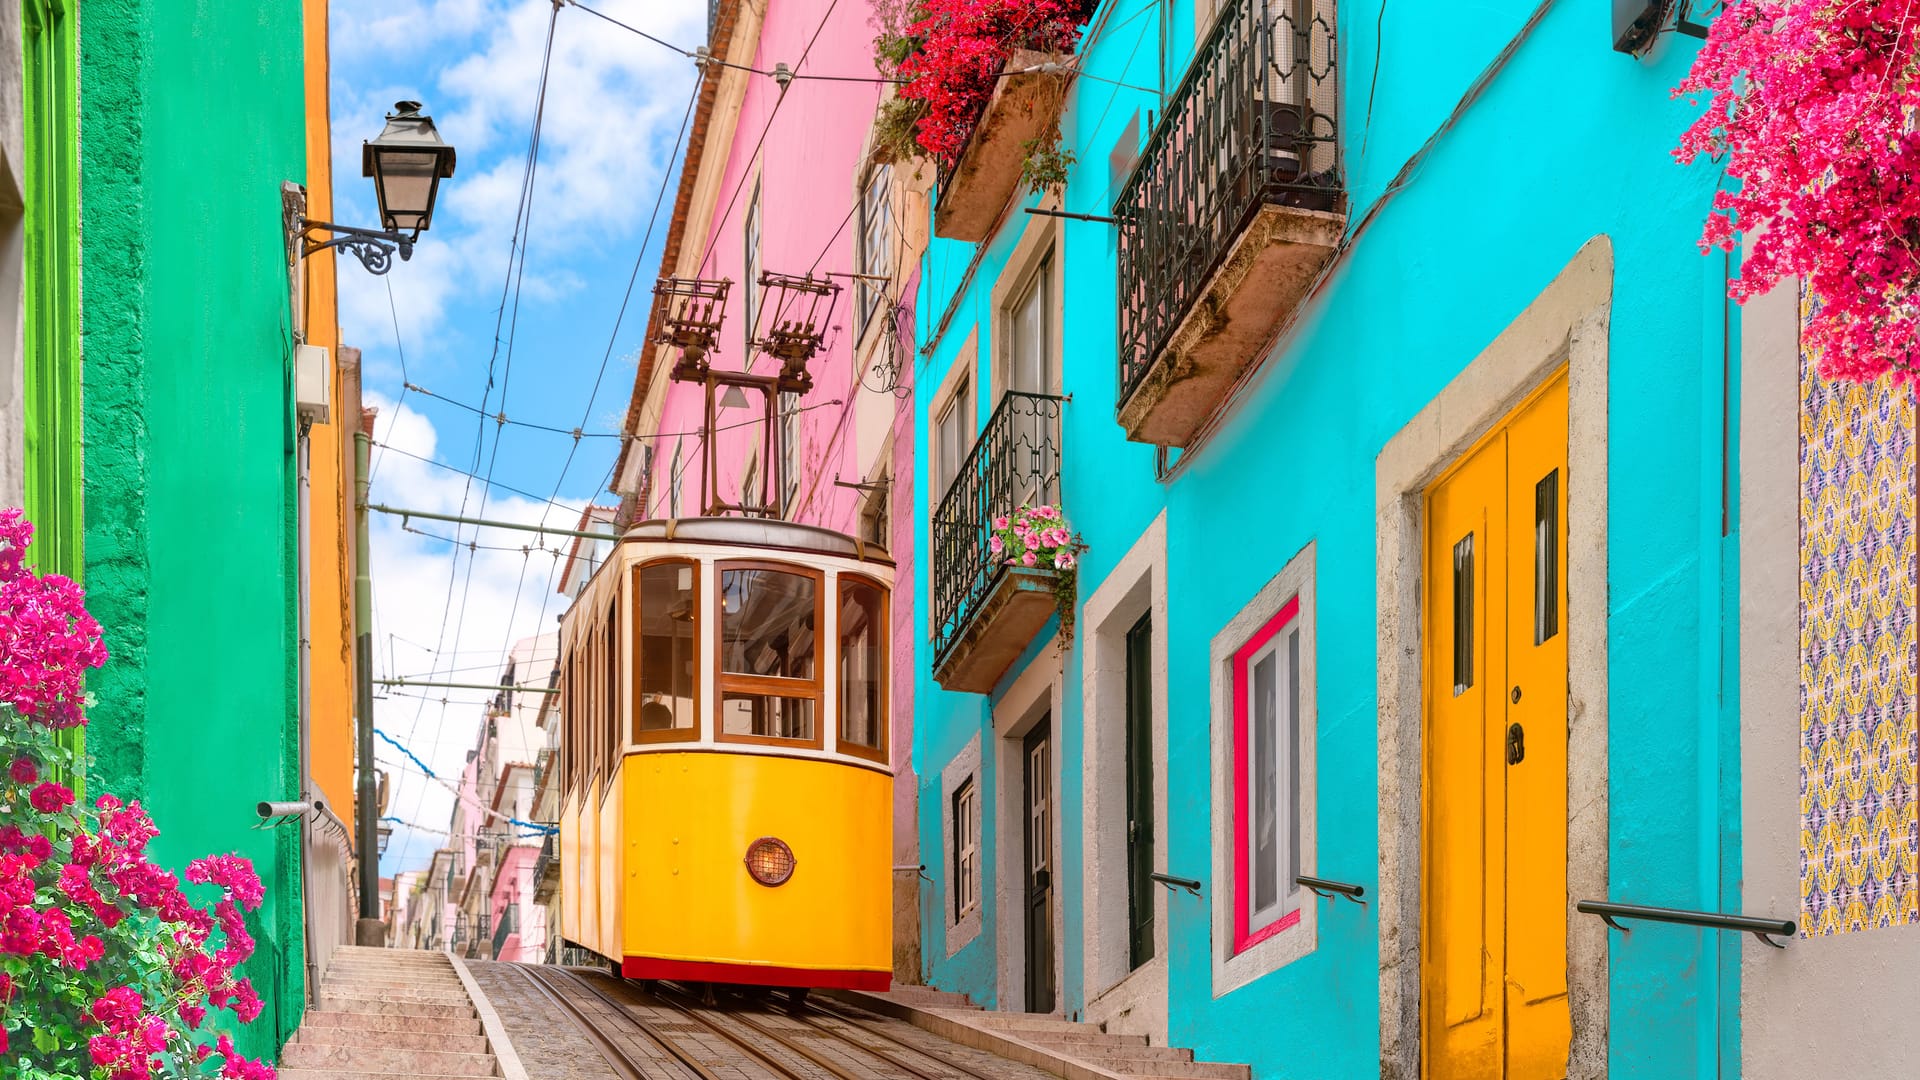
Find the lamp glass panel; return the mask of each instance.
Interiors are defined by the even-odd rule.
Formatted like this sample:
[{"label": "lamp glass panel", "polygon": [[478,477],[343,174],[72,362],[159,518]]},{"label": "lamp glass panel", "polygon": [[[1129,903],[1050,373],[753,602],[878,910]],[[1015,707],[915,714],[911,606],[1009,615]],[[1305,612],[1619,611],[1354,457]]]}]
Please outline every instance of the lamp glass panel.
[{"label": "lamp glass panel", "polygon": [[408,229],[419,227],[429,215],[437,169],[438,157],[434,152],[391,149],[379,149],[377,153],[378,193],[383,215],[393,228]]}]

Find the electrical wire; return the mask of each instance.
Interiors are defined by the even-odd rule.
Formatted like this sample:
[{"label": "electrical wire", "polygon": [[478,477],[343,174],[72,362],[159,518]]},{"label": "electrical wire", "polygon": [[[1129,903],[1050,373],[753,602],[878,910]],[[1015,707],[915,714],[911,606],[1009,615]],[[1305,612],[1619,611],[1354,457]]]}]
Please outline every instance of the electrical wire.
[{"label": "electrical wire", "polygon": [[497,425],[509,425],[569,436],[576,440],[584,438],[622,438],[621,434],[616,432],[589,432],[578,426],[570,429],[507,417],[502,410],[490,415],[477,406],[432,391],[418,384],[408,383],[403,387],[413,392],[445,403],[451,406],[494,420]]}]

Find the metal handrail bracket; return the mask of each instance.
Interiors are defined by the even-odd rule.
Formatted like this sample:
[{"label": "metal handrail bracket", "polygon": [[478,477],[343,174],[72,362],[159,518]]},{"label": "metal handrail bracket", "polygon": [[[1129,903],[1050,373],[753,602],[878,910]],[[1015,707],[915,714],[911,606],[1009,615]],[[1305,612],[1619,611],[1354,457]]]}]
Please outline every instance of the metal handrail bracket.
[{"label": "metal handrail bracket", "polygon": [[1313,892],[1319,897],[1329,899],[1336,897],[1344,898],[1363,907],[1367,906],[1367,901],[1363,899],[1365,892],[1364,886],[1356,884],[1303,875],[1295,878],[1297,884]]},{"label": "metal handrail bracket", "polygon": [[1624,918],[1725,930],[1752,934],[1764,944],[1783,950],[1786,946],[1774,937],[1792,938],[1798,931],[1796,920],[1778,919],[1590,900],[1582,900],[1576,903],[1577,912],[1599,916],[1608,926],[1629,934],[1631,929],[1616,920]]},{"label": "metal handrail bracket", "polygon": [[1196,897],[1200,896],[1203,883],[1197,879],[1182,877],[1153,871],[1149,876],[1151,880],[1171,888],[1177,888],[1184,889]]}]

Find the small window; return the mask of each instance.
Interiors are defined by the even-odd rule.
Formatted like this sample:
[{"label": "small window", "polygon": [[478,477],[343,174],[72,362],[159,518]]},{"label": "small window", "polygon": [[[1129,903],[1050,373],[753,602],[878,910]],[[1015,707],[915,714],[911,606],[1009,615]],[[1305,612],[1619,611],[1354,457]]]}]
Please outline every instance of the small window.
[{"label": "small window", "polygon": [[888,650],[889,627],[886,595],[878,585],[860,578],[842,578],[840,582],[839,630],[840,652],[839,707],[841,711],[838,741],[843,752],[880,761],[886,761]]},{"label": "small window", "polygon": [[609,781],[622,757],[622,725],[620,721],[619,665],[617,659],[619,652],[619,603],[617,587],[614,598],[610,600],[599,638],[598,647],[601,661],[603,732],[607,758],[607,774]]},{"label": "small window", "polygon": [[1029,394],[1051,394],[1058,383],[1057,366],[1054,362],[1048,314],[1052,258],[1044,258],[1024,290],[1020,292],[1007,311],[1009,331],[1008,357],[1011,389]]},{"label": "small window", "polygon": [[952,485],[970,448],[968,444],[971,437],[973,410],[969,383],[963,378],[956,385],[936,422],[934,454],[934,492],[941,498]]},{"label": "small window", "polygon": [[743,331],[744,337],[743,364],[746,369],[751,369],[754,358],[753,342],[757,331],[756,321],[759,310],[759,289],[762,223],[761,188],[757,177],[748,204],[743,229],[744,257],[744,308]]},{"label": "small window", "polygon": [[816,719],[821,688],[817,634],[821,621],[821,583],[818,574],[776,564],[723,563],[719,565],[721,610],[718,642],[722,737],[748,741],[798,741],[820,746],[821,734]]},{"label": "small window", "polygon": [[744,507],[757,509],[764,505],[764,500],[759,491],[758,458],[748,460],[742,475],[737,501]]},{"label": "small window", "polygon": [[952,889],[954,922],[958,921],[979,906],[979,867],[980,863],[978,805],[975,781],[970,777],[957,787],[952,796],[953,856],[954,860]]},{"label": "small window", "polygon": [[1232,669],[1236,733],[1235,877],[1239,885],[1235,914],[1236,952],[1292,924],[1298,905],[1296,880],[1301,871],[1299,758],[1301,658],[1300,603],[1296,596],[1234,655]]},{"label": "small window", "polygon": [[803,442],[804,434],[802,422],[801,395],[794,393],[781,393],[779,403],[782,432],[782,471],[781,516],[793,520],[798,510],[797,502],[800,487],[803,458]]},{"label": "small window", "polygon": [[682,445],[677,439],[671,464],[669,490],[670,494],[669,509],[669,517],[678,519],[682,513]]},{"label": "small window", "polygon": [[856,335],[862,335],[885,298],[886,283],[875,278],[890,278],[894,243],[890,201],[891,185],[891,165],[877,165],[869,171],[860,196],[857,264],[859,273],[866,276],[856,280]]},{"label": "small window", "polygon": [[643,743],[694,738],[697,726],[698,564],[689,560],[650,563],[633,569],[633,668],[635,675],[633,741]]},{"label": "small window", "polygon": [[1536,484],[1535,557],[1535,615],[1534,644],[1542,644],[1558,634],[1560,618],[1559,545],[1559,469],[1554,469]]},{"label": "small window", "polygon": [[1454,693],[1457,697],[1473,686],[1474,678],[1474,535],[1470,532],[1453,546],[1453,673]]}]

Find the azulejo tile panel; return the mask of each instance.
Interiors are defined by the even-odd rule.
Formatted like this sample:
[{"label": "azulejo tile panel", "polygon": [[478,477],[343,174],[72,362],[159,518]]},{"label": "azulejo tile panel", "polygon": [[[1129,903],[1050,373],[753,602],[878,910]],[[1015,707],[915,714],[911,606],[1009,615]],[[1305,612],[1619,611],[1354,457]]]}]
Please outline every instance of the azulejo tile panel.
[{"label": "azulejo tile panel", "polygon": [[1920,818],[1916,814],[1916,764],[1920,759],[1920,734],[1916,730],[1915,402],[1912,384],[1832,382],[1819,376],[1817,356],[1801,355],[1800,467],[1801,857],[1801,933],[1814,936],[1920,923]]}]

